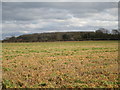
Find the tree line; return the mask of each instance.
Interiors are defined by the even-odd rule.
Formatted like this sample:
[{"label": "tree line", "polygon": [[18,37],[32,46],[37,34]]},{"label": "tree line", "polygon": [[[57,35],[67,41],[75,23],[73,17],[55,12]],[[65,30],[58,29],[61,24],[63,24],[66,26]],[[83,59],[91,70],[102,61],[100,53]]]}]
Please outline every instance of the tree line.
[{"label": "tree line", "polygon": [[17,37],[13,36],[9,38],[7,38],[1,41],[4,42],[42,42],[57,41],[76,41],[91,40],[119,40],[120,34],[111,34],[100,32],[96,31],[98,32],[62,32],[46,33],[40,33],[30,34],[22,35]]}]

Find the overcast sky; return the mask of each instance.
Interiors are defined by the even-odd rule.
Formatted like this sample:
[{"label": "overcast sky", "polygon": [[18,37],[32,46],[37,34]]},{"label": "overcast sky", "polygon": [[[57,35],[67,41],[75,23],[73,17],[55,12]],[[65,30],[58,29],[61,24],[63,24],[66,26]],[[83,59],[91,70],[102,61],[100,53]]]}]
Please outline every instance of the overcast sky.
[{"label": "overcast sky", "polygon": [[2,22],[3,38],[11,36],[15,36],[25,34],[34,33],[49,32],[53,32],[72,31],[79,31],[84,30],[82,31],[89,30],[95,30],[100,28],[104,28],[109,29],[109,30],[118,28],[118,3],[116,2],[3,2],[2,5],[2,16],[3,22]]}]

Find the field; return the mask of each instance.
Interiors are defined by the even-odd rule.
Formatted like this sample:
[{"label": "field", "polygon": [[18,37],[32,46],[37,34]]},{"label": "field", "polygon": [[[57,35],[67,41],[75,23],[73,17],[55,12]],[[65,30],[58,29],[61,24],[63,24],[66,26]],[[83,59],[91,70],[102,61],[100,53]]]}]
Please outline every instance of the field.
[{"label": "field", "polygon": [[48,42],[28,43],[4,43],[2,44],[3,48],[3,56],[2,65],[3,75],[2,73],[3,79],[3,86],[7,88],[118,88],[118,83],[119,85],[118,78],[118,62],[117,64],[118,56],[118,42],[116,41],[73,41],[69,42],[68,41],[64,42]]}]

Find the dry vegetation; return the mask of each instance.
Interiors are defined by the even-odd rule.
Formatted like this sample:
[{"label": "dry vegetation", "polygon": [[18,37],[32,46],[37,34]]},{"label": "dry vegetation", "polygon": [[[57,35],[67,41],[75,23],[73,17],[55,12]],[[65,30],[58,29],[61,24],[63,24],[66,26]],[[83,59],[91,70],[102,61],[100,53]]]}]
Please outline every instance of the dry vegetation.
[{"label": "dry vegetation", "polygon": [[116,41],[79,41],[77,42],[50,42],[30,43],[3,43],[3,73],[3,85],[8,88],[16,88],[14,87],[21,88],[117,88],[118,86],[118,65],[117,61],[118,55],[118,42]]}]

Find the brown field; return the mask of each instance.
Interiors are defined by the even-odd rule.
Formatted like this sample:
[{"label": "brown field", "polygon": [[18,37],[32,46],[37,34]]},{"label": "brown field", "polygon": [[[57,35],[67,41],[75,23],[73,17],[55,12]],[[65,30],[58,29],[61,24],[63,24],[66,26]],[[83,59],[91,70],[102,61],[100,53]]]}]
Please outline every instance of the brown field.
[{"label": "brown field", "polygon": [[2,62],[3,78],[3,85],[7,88],[118,88],[118,83],[119,85],[118,78],[118,62],[117,64],[118,56],[118,42],[116,41],[82,41],[74,42],[70,41],[72,42],[49,42],[29,43],[3,43],[3,58]]}]

